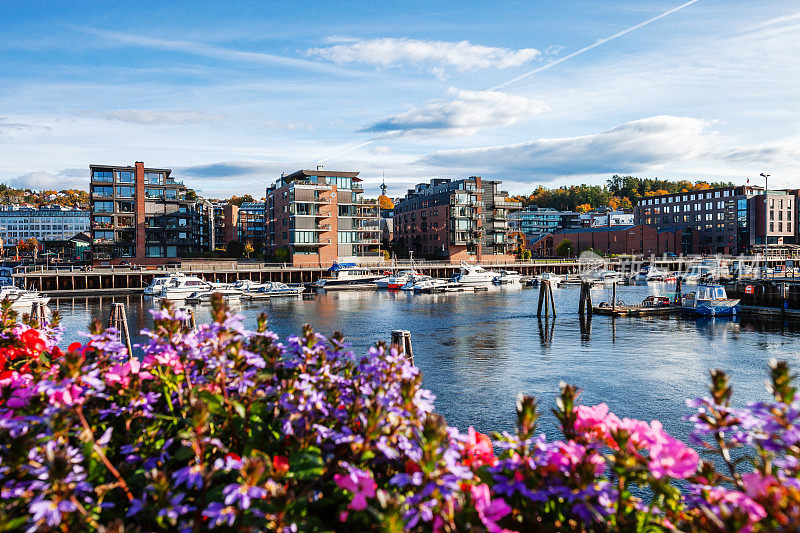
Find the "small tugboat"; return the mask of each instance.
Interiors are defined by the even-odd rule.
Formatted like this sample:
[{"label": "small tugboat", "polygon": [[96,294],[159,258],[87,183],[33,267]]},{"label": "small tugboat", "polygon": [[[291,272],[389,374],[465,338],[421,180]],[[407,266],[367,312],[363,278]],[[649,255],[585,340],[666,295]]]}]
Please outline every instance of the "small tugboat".
[{"label": "small tugboat", "polygon": [[689,292],[682,297],[682,308],[687,311],[702,315],[716,316],[735,315],[738,313],[740,300],[736,299],[728,299],[724,286],[713,284],[699,284],[694,292]]}]

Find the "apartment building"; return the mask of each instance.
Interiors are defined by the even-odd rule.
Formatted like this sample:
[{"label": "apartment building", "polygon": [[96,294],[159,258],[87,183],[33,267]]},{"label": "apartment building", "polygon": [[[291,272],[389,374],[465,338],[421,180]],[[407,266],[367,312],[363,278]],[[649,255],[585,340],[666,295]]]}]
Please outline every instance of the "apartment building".
[{"label": "apartment building", "polygon": [[[375,262],[379,257],[380,231],[378,202],[364,199],[362,181],[357,172],[325,171],[319,168],[315,170],[300,170],[282,177],[266,191],[265,213],[266,227],[265,241],[272,250],[283,248],[289,251],[293,264],[330,264],[336,261],[362,263]],[[240,212],[240,225],[244,215],[245,203]]]},{"label": "apartment building", "polygon": [[508,193],[499,189],[500,181],[483,180],[480,176],[457,180],[443,179],[433,179],[428,183],[417,184],[414,189],[409,189],[405,197],[395,204],[393,223],[394,239],[402,248],[419,256],[452,260],[512,260],[516,243],[509,240],[509,215],[521,209],[521,204],[509,198]]},{"label": "apartment building", "polygon": [[766,233],[770,245],[796,244],[797,197],[787,191],[768,191],[765,195],[764,188],[752,186],[736,186],[699,191],[678,193],[642,198],[634,210],[634,223],[651,225],[660,230],[691,227],[700,234],[698,246],[692,253],[717,253],[734,255],[752,252],[758,245],[763,246]]},{"label": "apartment building", "polygon": [[523,233],[529,240],[536,239],[547,234],[551,234],[559,230],[577,228],[582,227],[581,214],[576,212],[564,211],[559,211],[553,208],[545,208],[534,205],[530,205],[525,208],[510,215],[509,222],[509,229]]},{"label": "apartment building", "polygon": [[256,252],[263,253],[266,243],[266,230],[267,226],[266,211],[266,202],[244,202],[240,207],[238,211],[237,238],[243,244],[250,242]]},{"label": "apartment building", "polygon": [[193,193],[172,177],[170,169],[146,168],[142,162],[137,162],[132,166],[90,165],[90,229],[92,240],[92,257],[95,262],[118,262],[123,260],[139,263],[161,263],[198,252],[201,248],[201,213],[197,211]]},{"label": "apartment building", "polygon": [[44,206],[40,208],[24,205],[0,206],[0,236],[5,246],[13,245],[19,241],[34,238],[39,242],[52,241],[67,241],[80,233],[89,231],[89,211],[62,207],[58,205]]}]

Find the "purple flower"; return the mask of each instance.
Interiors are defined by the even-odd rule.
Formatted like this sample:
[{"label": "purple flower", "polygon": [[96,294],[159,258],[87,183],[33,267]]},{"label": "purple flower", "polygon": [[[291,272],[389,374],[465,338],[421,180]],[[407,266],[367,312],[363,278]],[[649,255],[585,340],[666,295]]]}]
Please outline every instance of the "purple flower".
[{"label": "purple flower", "polygon": [[222,503],[216,502],[212,502],[206,509],[202,511],[202,516],[209,518],[209,527],[215,527],[225,525],[232,527],[236,519],[237,511],[235,507],[223,505]]},{"label": "purple flower", "polygon": [[29,510],[32,514],[33,521],[37,523],[41,520],[45,521],[47,525],[53,527],[57,526],[61,523],[62,513],[67,513],[77,510],[75,504],[69,501],[63,500],[57,502],[50,500],[41,500],[32,502],[29,506]]},{"label": "purple flower", "polygon": [[237,503],[241,509],[245,510],[249,508],[251,503],[251,498],[264,498],[268,493],[264,488],[242,484],[229,484],[222,490],[225,497],[225,505],[232,505]]},{"label": "purple flower", "polygon": [[182,484],[187,488],[202,488],[203,484],[203,469],[202,465],[191,465],[178,470],[173,473],[172,477],[175,481],[175,486],[179,488]]}]

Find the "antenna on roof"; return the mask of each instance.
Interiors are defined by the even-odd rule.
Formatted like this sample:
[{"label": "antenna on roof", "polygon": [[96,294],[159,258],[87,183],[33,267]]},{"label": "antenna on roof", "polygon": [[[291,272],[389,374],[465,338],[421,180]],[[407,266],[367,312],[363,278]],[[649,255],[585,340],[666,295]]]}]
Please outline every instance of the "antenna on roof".
[{"label": "antenna on roof", "polygon": [[324,168],[324,166],[319,164],[316,166],[316,170],[320,170]]},{"label": "antenna on roof", "polygon": [[386,196],[386,191],[387,187],[385,184],[385,171],[383,171],[382,174],[382,183],[380,186],[381,192],[382,190],[382,195]]}]

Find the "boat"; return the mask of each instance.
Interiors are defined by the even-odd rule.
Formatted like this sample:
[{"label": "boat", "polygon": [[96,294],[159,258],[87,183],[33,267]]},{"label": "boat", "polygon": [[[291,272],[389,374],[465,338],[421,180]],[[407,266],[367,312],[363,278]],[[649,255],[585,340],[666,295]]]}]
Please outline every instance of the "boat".
[{"label": "boat", "polygon": [[710,284],[700,283],[694,291],[683,295],[681,305],[683,309],[697,314],[714,316],[735,315],[738,313],[740,300],[728,298],[724,287],[716,284]]},{"label": "boat", "polygon": [[496,284],[516,284],[521,282],[522,275],[515,271],[504,270],[506,271],[500,271],[499,274],[493,281]]},{"label": "boat", "polygon": [[259,300],[268,299],[276,297],[295,296],[301,295],[305,290],[305,288],[301,286],[293,286],[280,282],[270,282],[262,284],[262,286],[253,291],[246,292],[243,297],[253,300]]},{"label": "boat", "polygon": [[472,285],[479,284],[485,284],[492,283],[496,277],[500,276],[499,273],[487,270],[479,265],[471,265],[461,261],[461,271],[452,279],[455,281],[462,284]]},{"label": "boat", "polygon": [[196,276],[181,276],[172,279],[162,290],[160,296],[165,299],[174,300],[181,300],[197,292],[210,291],[212,288],[211,284]]},{"label": "boat", "polygon": [[398,290],[402,287],[412,278],[417,274],[414,270],[403,270],[394,275],[388,275],[378,279],[376,283],[378,289]]},{"label": "boat", "polygon": [[241,291],[229,288],[212,288],[210,289],[197,291],[184,298],[184,301],[188,303],[209,303],[213,295],[217,294],[221,295],[226,302],[238,302],[242,295]]},{"label": "boat", "polygon": [[179,272],[177,273],[170,273],[165,276],[154,277],[150,284],[145,287],[142,293],[147,296],[159,296],[162,292],[165,286],[167,286],[173,279],[184,276],[184,274]]},{"label": "boat", "polygon": [[438,289],[442,289],[449,286],[454,284],[446,280],[427,277],[429,279],[424,279],[417,282],[411,288],[415,293],[420,292],[432,292]]},{"label": "boat", "polygon": [[564,278],[553,273],[545,272],[535,276],[531,279],[532,285],[539,284],[544,281],[550,282],[551,286],[556,287],[564,281]]},{"label": "boat", "polygon": [[581,273],[580,277],[582,281],[585,281],[601,283],[614,283],[623,281],[624,277],[623,274],[614,270],[602,269],[594,269]]},{"label": "boat", "polygon": [[262,288],[268,285],[268,283],[263,283],[250,280],[238,280],[230,286],[232,288],[240,291],[246,295],[250,293],[254,293],[258,291]]},{"label": "boat", "polygon": [[19,288],[12,285],[0,286],[0,301],[7,300],[11,303],[12,307],[19,308],[30,308],[33,303],[46,305],[50,302],[50,296],[42,295],[38,292]]},{"label": "boat", "polygon": [[409,291],[413,291],[416,284],[423,281],[428,280],[435,279],[431,277],[432,276],[421,274],[416,273],[410,277],[406,284],[400,287],[400,290]]},{"label": "boat", "polygon": [[369,283],[373,283],[383,276],[363,268],[357,268],[354,263],[345,263],[341,264],[335,263],[328,269],[330,276],[321,278],[314,283],[313,287],[320,289],[333,286]]}]

